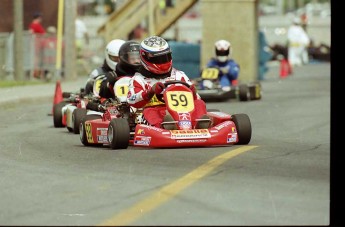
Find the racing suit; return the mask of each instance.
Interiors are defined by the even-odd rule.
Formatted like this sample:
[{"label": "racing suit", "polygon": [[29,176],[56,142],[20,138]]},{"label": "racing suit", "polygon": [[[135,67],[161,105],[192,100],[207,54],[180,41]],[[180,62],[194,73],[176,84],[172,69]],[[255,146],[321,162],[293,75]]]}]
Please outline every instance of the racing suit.
[{"label": "racing suit", "polygon": [[107,73],[105,77],[102,82],[101,82],[99,95],[103,98],[109,99],[110,98],[115,98],[114,89],[114,85],[117,79],[118,78],[124,76],[133,76],[137,70],[132,66],[123,64],[120,62],[116,65],[115,72],[109,73]]},{"label": "racing suit", "polygon": [[[89,74],[89,78],[88,79],[86,82],[85,88],[85,92],[88,96],[88,94],[93,94],[93,89],[95,80],[97,79],[101,79],[105,78],[105,75],[110,72],[114,72],[113,71],[107,64],[105,59],[103,65],[95,69]],[[94,94],[97,95],[99,94]]]},{"label": "racing suit", "polygon": [[236,85],[237,83],[237,79],[239,74],[240,68],[238,64],[232,59],[228,59],[227,61],[223,62],[221,62],[214,58],[212,58],[207,64],[206,68],[218,68],[219,70],[219,79],[221,87],[229,87],[232,85]]},{"label": "racing suit", "polygon": [[127,98],[128,103],[132,106],[136,108],[143,108],[143,114],[144,120],[150,125],[161,128],[161,124],[166,113],[166,108],[165,104],[159,101],[155,95],[150,99],[147,94],[149,93],[153,85],[159,82],[163,83],[169,81],[183,81],[191,85],[191,89],[193,93],[195,107],[194,108],[193,117],[198,118],[207,113],[206,107],[205,103],[195,91],[195,87],[190,80],[185,73],[174,68],[172,68],[171,72],[164,78],[151,77],[144,76],[146,75],[153,74],[148,71],[142,67],[141,67],[137,73],[131,78],[129,86],[129,90]]}]

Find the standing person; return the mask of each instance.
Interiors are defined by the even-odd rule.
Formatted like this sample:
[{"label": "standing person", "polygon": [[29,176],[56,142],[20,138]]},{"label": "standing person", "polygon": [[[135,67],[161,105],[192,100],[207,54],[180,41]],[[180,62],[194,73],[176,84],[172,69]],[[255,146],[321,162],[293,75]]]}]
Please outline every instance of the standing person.
[{"label": "standing person", "polygon": [[47,32],[41,43],[42,53],[42,63],[41,67],[43,72],[41,76],[42,77],[47,80],[49,80],[53,77],[53,73],[55,69],[56,61],[57,40],[56,35],[56,29],[54,26],[50,26],[47,28]]},{"label": "standing person", "polygon": [[43,56],[42,50],[43,52],[42,44],[44,40],[44,36],[43,36],[46,32],[44,27],[43,27],[41,23],[42,21],[42,16],[40,12],[36,12],[33,14],[33,18],[29,26],[29,31],[33,34],[34,48],[35,53],[33,71],[33,77],[38,79],[42,79],[43,75],[42,65],[43,63],[42,54]]},{"label": "standing person", "polygon": [[41,13],[37,12],[33,14],[33,19],[29,26],[29,31],[30,29],[31,33],[36,34],[40,34],[42,35],[46,33],[45,29],[44,28],[41,23],[42,23],[42,17]]},{"label": "standing person", "polygon": [[268,71],[267,62],[272,59],[273,53],[272,55],[272,51],[267,42],[266,39],[265,35],[263,31],[259,30],[259,65],[258,78],[259,80],[263,80],[265,79],[265,75]]},{"label": "standing person", "polygon": [[93,93],[94,82],[97,78],[101,76],[101,77],[105,78],[105,75],[115,71],[116,65],[118,64],[119,60],[119,50],[121,46],[125,43],[125,41],[120,39],[114,39],[107,44],[104,52],[105,58],[102,66],[99,67],[93,70],[90,74],[85,86],[85,93],[88,94]]},{"label": "standing person", "polygon": [[309,45],[310,41],[310,40],[307,34],[301,26],[300,23],[300,18],[295,18],[293,19],[293,23],[289,28],[287,33],[288,47],[288,60],[291,66],[301,66],[302,64],[306,64],[309,62],[308,51],[307,49]]},{"label": "standing person", "polygon": [[169,122],[173,123],[164,125],[164,128],[170,130],[178,128],[171,115],[166,114],[166,108],[165,104],[159,101],[156,96],[161,94],[165,88],[164,82],[173,80],[174,81],[182,81],[191,85],[190,88],[193,92],[195,106],[193,115],[197,118],[209,119],[209,121],[198,121],[198,123],[193,123],[195,128],[207,128],[210,124],[210,120],[206,113],[207,113],[205,104],[197,93],[195,87],[185,73],[172,67],[173,64],[171,50],[169,44],[163,38],[156,36],[152,36],[143,40],[140,45],[140,57],[141,65],[137,73],[130,79],[129,90],[127,100],[130,105],[136,108],[143,108],[143,116],[144,120],[148,125],[152,125],[156,127],[161,127],[162,122]]},{"label": "standing person", "polygon": [[75,21],[75,36],[76,40],[77,56],[79,59],[81,56],[81,52],[84,47],[84,46],[89,44],[89,36],[87,28],[85,24],[81,19],[77,18]]},{"label": "standing person", "polygon": [[215,42],[215,58],[211,58],[207,64],[206,68],[218,68],[219,70],[219,77],[221,88],[226,91],[230,90],[230,86],[232,85],[236,85],[238,76],[239,76],[240,68],[239,64],[233,59],[231,57],[232,53],[232,49],[231,44],[229,41],[225,40],[219,40]]}]

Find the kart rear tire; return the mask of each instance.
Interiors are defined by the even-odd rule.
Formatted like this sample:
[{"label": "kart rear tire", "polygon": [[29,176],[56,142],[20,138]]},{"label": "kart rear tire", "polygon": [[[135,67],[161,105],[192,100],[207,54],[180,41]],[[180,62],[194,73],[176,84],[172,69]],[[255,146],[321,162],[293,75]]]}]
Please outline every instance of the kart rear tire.
[{"label": "kart rear tire", "polygon": [[129,146],[130,134],[130,129],[129,124],[127,119],[121,118],[115,118],[110,121],[110,123],[108,127],[108,138],[109,144],[111,149],[125,149]]},{"label": "kart rear tire", "polygon": [[67,106],[67,102],[63,101],[59,103],[58,103],[53,106],[53,117],[54,127],[57,128],[65,127],[65,126],[62,121],[63,118],[62,109],[66,104]]},{"label": "kart rear tire", "polygon": [[238,136],[238,140],[237,144],[241,145],[245,145],[249,143],[251,139],[252,131],[251,122],[247,114],[234,114],[233,116],[232,114],[232,119],[235,124],[237,131]]},{"label": "kart rear tire", "polygon": [[248,101],[250,98],[250,94],[249,89],[247,84],[242,84],[240,85],[239,86],[239,100],[242,101]]},{"label": "kart rear tire", "polygon": [[82,118],[86,116],[87,112],[87,110],[82,108],[78,108],[74,110],[72,114],[73,129],[73,133],[75,134],[79,134],[79,126],[82,119]]},{"label": "kart rear tire", "polygon": [[103,118],[99,115],[87,115],[82,118],[80,123],[79,125],[79,129],[80,139],[83,145],[88,146],[99,145],[97,144],[93,144],[88,142],[85,127],[85,122],[91,120],[99,119]]}]

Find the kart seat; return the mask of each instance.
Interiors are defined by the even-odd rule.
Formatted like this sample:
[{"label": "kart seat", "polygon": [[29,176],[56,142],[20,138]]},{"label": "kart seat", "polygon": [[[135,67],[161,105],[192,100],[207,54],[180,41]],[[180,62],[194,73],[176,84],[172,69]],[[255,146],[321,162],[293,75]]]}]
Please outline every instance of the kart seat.
[{"label": "kart seat", "polygon": [[177,124],[177,120],[176,122],[170,114],[166,114],[163,119],[163,122],[161,124],[164,129],[169,130],[176,130],[178,129]]},{"label": "kart seat", "polygon": [[201,116],[201,118],[195,120],[197,121],[195,128],[198,129],[206,129],[210,127],[212,123],[211,119],[208,115],[204,114],[206,115]]}]

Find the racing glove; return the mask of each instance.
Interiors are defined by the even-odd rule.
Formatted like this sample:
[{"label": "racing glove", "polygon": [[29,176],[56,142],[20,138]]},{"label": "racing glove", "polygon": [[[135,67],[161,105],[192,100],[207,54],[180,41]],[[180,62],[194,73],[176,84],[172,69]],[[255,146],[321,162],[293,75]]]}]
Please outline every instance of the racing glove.
[{"label": "racing glove", "polygon": [[162,82],[158,82],[154,84],[151,88],[151,89],[144,91],[143,95],[143,99],[146,100],[150,100],[155,94],[157,95],[161,93],[165,88],[165,86]]}]

